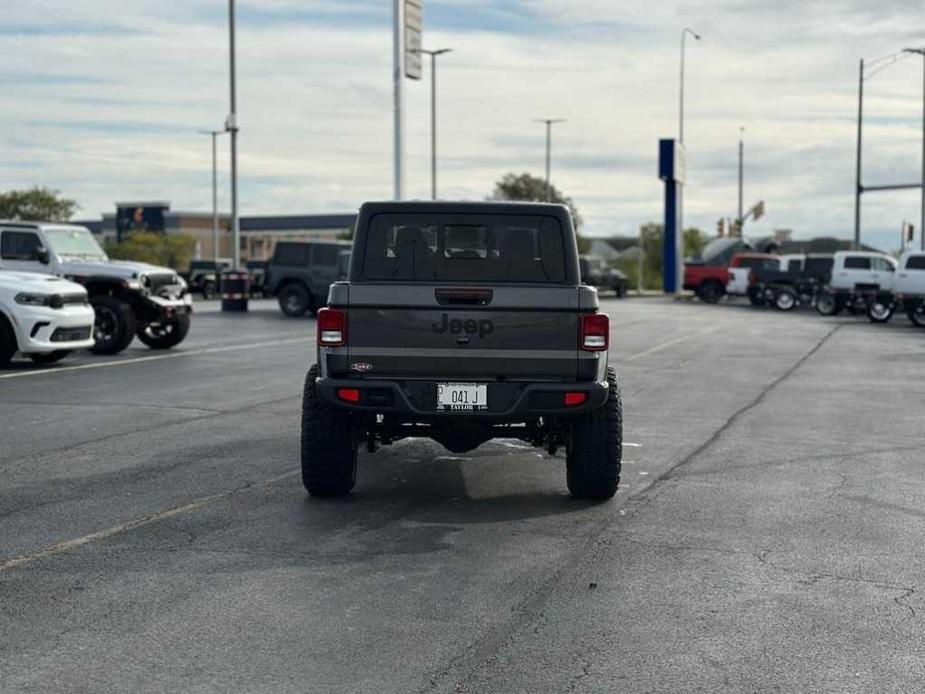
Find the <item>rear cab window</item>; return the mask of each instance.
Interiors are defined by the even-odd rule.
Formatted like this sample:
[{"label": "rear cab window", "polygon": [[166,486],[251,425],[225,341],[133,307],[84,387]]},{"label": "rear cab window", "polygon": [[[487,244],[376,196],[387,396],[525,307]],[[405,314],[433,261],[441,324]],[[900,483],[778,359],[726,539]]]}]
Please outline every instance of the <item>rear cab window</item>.
[{"label": "rear cab window", "polygon": [[540,215],[532,216],[480,214],[455,215],[451,214],[385,213],[372,216],[366,239],[361,279],[371,281],[410,281],[452,283],[478,282],[521,283],[567,283],[568,277],[563,228],[556,217]]},{"label": "rear cab window", "polygon": [[907,259],[906,266],[906,270],[925,270],[925,255],[918,255],[916,256],[911,256]]},{"label": "rear cab window", "polygon": [[847,256],[844,260],[844,269],[871,270],[871,258],[866,256]]}]

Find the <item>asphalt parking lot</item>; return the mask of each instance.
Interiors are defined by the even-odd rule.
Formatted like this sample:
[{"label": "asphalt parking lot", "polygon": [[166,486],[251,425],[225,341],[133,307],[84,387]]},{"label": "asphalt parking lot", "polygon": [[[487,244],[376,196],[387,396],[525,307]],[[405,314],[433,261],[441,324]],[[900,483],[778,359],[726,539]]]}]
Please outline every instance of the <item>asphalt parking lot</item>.
[{"label": "asphalt parking lot", "polygon": [[298,427],[302,380],[314,352],[314,321],[285,319],[271,302],[257,302],[248,316],[225,316],[209,305],[195,316],[189,339],[173,352],[155,353],[136,345],[114,358],[79,356],[47,369],[20,360],[0,375],[0,687],[1,691],[586,692],[711,691],[917,691],[925,680],[922,538],[925,534],[925,335],[902,320],[878,328],[861,319],[645,299],[602,301],[612,320],[612,358],[621,372],[625,404],[624,482],[613,502],[576,503],[566,495],[562,452],[554,458],[516,441],[496,441],[461,456],[426,441],[410,440],[361,457],[358,490],[347,500],[308,499],[298,476]]}]

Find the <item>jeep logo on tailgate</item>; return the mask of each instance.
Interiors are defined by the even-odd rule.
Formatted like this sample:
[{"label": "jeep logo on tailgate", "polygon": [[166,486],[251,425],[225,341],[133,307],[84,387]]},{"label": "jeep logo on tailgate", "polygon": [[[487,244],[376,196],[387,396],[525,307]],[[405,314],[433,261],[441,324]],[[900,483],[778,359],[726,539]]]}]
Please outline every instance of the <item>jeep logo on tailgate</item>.
[{"label": "jeep logo on tailgate", "polygon": [[464,320],[456,319],[450,320],[447,313],[443,313],[441,323],[432,323],[432,328],[435,333],[442,334],[448,332],[455,334],[460,334],[464,332],[468,334],[478,334],[480,338],[493,333],[493,324],[491,320],[483,319],[479,320],[471,319]]}]

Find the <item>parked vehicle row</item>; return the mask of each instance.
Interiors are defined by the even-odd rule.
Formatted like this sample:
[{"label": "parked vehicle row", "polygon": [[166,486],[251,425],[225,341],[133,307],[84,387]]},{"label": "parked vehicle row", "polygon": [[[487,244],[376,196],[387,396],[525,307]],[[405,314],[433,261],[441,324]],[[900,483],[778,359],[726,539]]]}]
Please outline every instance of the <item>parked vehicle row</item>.
[{"label": "parked vehicle row", "polygon": [[[822,315],[831,316],[847,311],[855,315],[866,314],[872,322],[883,323],[889,321],[897,310],[904,312],[913,324],[925,328],[925,251],[907,251],[897,259],[882,253],[863,251],[840,251],[830,255],[825,254],[761,256],[751,253],[736,253],[730,258],[724,294],[731,296],[746,296],[754,306],[769,305],[787,312],[801,305],[812,306]],[[711,303],[715,301],[715,293],[700,291],[701,298]]]},{"label": "parked vehicle row", "polygon": [[[136,338],[153,349],[168,349],[181,343],[189,332],[192,309],[192,300],[185,281],[173,270],[144,263],[110,260],[88,229],[77,225],[23,222],[0,222],[0,268],[8,284],[24,283],[23,273],[54,276],[80,286],[93,313],[90,350],[98,354],[115,354],[125,349]],[[27,331],[32,338],[42,333],[35,319]],[[22,336],[17,332],[17,349],[27,354]],[[13,322],[13,311],[9,310],[5,320]],[[62,295],[73,296],[74,292],[69,290]],[[67,350],[77,347],[68,343]]]}]

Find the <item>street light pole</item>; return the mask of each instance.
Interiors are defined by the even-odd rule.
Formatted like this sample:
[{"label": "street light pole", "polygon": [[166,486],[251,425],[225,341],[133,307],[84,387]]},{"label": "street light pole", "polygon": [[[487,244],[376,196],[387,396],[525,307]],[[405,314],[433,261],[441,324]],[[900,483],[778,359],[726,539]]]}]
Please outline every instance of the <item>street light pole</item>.
[{"label": "street light pole", "polygon": [[917,54],[923,57],[923,126],[922,149],[922,180],[920,220],[921,250],[925,252],[925,48],[920,48],[916,49],[905,49],[904,52]]},{"label": "street light pole", "polygon": [[743,198],[744,176],[744,127],[740,127],[740,136],[738,152],[738,225],[739,237],[742,238],[744,234],[743,233],[744,220],[743,215]]},{"label": "street light pole", "polygon": [[403,63],[405,51],[404,38],[404,14],[403,9],[405,0],[393,0],[393,119],[394,123],[393,182],[393,196],[395,200],[402,200],[404,196],[404,120],[403,97],[403,76],[404,68]]},{"label": "street light pole", "polygon": [[860,250],[861,206],[861,201],[862,185],[861,181],[862,161],[862,128],[863,106],[864,71],[864,60],[861,59],[859,65],[858,109],[857,128],[856,159],[855,215],[854,222],[854,250]]},{"label": "street light pole", "polygon": [[236,119],[236,62],[235,39],[235,0],[229,0],[229,38],[230,90],[230,112],[226,124],[226,130],[230,133],[231,141],[231,224],[233,251],[233,271],[240,271],[240,229],[238,213],[238,188],[237,147],[238,129]]},{"label": "street light pole", "polygon": [[546,152],[545,163],[546,167],[545,184],[545,201],[550,202],[551,180],[551,137],[552,125],[565,122],[565,119],[534,119],[534,122],[543,123],[546,127]]},{"label": "street light pole", "polygon": [[686,37],[689,33],[696,40],[701,40],[701,36],[689,28],[685,27],[682,32],[681,43],[680,80],[679,109],[679,142],[683,143],[684,139],[684,104],[685,82],[685,59]]},{"label": "street light pole", "polygon": [[213,236],[213,258],[216,264],[216,268],[218,267],[219,247],[219,228],[217,206],[217,137],[225,131],[209,130],[199,130],[201,134],[210,135],[212,140],[212,210]]},{"label": "street light pole", "polygon": [[[679,184],[676,191],[677,199],[677,219],[676,252],[675,256],[677,260],[676,275],[676,294],[679,295],[683,284],[683,240],[684,184]],[[686,26],[682,31],[681,46],[679,101],[679,133],[678,144],[683,147],[684,139],[684,111],[685,75],[686,36],[690,34],[696,40],[701,40],[701,36]]]},{"label": "street light pole", "polygon": [[432,89],[431,100],[431,146],[432,199],[437,200],[437,126],[436,103],[437,80],[436,75],[436,57],[451,52],[453,49],[446,48],[434,50],[429,50],[423,49],[417,49],[413,52],[430,56],[431,68],[431,85]]}]

